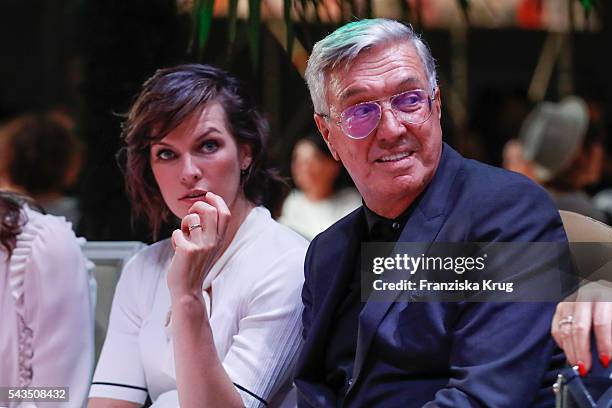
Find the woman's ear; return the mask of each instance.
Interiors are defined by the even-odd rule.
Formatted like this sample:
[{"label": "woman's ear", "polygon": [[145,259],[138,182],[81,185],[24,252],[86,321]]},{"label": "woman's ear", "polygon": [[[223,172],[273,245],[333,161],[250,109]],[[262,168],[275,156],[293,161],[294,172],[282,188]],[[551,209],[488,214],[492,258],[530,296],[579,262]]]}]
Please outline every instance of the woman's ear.
[{"label": "woman's ear", "polygon": [[253,160],[252,153],[252,148],[250,144],[245,143],[240,146],[239,156],[240,164],[240,169],[243,170],[247,170],[251,165]]}]

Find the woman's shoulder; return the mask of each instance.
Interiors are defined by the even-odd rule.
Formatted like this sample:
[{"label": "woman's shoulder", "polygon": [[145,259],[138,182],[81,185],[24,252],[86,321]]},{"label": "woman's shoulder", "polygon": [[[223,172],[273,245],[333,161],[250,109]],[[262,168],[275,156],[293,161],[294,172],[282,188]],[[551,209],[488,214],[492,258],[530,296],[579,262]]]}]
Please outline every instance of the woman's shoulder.
[{"label": "woman's shoulder", "polygon": [[305,251],[308,245],[308,241],[303,237],[288,227],[274,220],[271,216],[270,212],[264,207],[258,207],[253,210],[255,218],[254,222],[249,224],[253,238],[258,238],[253,240],[254,244],[255,250],[262,250],[276,254],[282,253],[293,250],[299,251],[303,250]]},{"label": "woman's shoulder", "polygon": [[154,272],[163,272],[172,258],[173,252],[172,246],[169,238],[146,246],[141,249],[128,260],[123,269],[122,275],[126,275],[133,276],[134,279],[139,280],[143,279],[147,280],[159,274]]},{"label": "woman's shoulder", "polygon": [[293,274],[287,271],[295,271],[302,276],[303,263],[308,243],[303,237],[284,225],[280,224],[273,219],[268,210],[262,207],[257,207],[246,221],[245,226],[247,230],[242,238],[245,242],[237,247],[237,253],[238,257],[256,268],[251,268],[262,274],[268,274],[276,271],[280,274]]},{"label": "woman's shoulder", "polygon": [[20,235],[28,235],[53,234],[60,238],[66,238],[70,240],[76,240],[76,237],[73,231],[71,223],[67,221],[65,217],[46,214],[31,209],[28,205],[24,205],[22,212],[23,221],[25,221],[24,226]]},{"label": "woman's shoulder", "polygon": [[69,222],[62,217],[44,214],[33,210],[26,205],[22,209],[21,215],[24,222],[20,232],[17,236],[16,243],[9,262],[10,277],[13,295],[18,299],[22,296],[25,290],[26,282],[34,282],[41,279],[50,282],[71,282],[86,275],[87,267],[87,261],[81,250],[81,244],[85,241],[76,237]]},{"label": "woman's shoulder", "polygon": [[136,313],[141,317],[146,316],[150,311],[157,295],[159,285],[165,281],[164,277],[172,257],[173,250],[169,239],[165,239],[141,249],[129,259],[122,269],[120,277],[116,287],[114,299],[129,308],[126,304],[133,305],[137,311]]},{"label": "woman's shoulder", "polygon": [[45,258],[47,263],[57,261],[61,263],[66,257],[83,256],[81,252],[81,246],[84,240],[77,238],[73,231],[71,224],[63,217],[40,213],[31,209],[27,205],[23,207],[22,215],[25,222],[20,233],[17,237],[17,244],[14,253],[13,260],[19,260],[21,255],[27,254],[30,257],[36,257],[40,256]]}]

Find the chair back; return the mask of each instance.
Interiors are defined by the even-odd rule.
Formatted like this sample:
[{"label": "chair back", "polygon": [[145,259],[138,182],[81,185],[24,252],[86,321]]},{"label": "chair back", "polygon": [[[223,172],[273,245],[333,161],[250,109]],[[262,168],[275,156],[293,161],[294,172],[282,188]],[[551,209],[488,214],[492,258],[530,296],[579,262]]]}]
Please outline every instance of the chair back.
[{"label": "chair back", "polygon": [[122,270],[126,262],[137,252],[146,245],[142,242],[130,241],[89,241],[84,245],[83,250],[86,257],[94,263],[95,267],[93,272],[97,283],[96,304],[94,316],[95,328],[95,358],[97,363],[106,334],[111,307],[116,285]]}]

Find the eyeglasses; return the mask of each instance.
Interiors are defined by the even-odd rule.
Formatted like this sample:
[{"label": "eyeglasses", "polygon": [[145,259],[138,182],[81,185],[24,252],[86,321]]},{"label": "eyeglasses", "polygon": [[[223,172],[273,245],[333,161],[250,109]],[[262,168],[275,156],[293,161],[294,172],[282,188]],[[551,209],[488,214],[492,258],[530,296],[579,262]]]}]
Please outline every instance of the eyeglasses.
[{"label": "eyeglasses", "polygon": [[[343,131],[347,136],[353,139],[363,139],[370,135],[377,127],[382,116],[383,108],[382,104],[389,104],[398,121],[419,125],[427,121],[431,115],[435,91],[434,87],[431,98],[424,90],[418,89],[407,91],[387,98],[355,104],[342,111],[339,118],[340,120],[335,122]],[[331,119],[331,114],[319,114],[320,116]]]}]

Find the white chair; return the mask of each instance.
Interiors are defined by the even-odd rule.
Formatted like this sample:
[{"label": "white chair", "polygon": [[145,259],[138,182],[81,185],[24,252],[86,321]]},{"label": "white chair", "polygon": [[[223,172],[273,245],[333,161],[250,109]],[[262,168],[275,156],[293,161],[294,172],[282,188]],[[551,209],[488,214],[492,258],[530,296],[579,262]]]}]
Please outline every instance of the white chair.
[{"label": "white chair", "polygon": [[612,282],[612,227],[586,216],[573,212],[560,210],[559,212],[570,244],[571,251],[581,276],[591,281],[599,281]]},{"label": "white chair", "polygon": [[108,324],[111,307],[116,285],[124,265],[135,253],[145,246],[142,242],[130,241],[88,241],[83,248],[84,255],[96,265],[93,271],[97,284],[95,315],[95,359],[98,359],[105,337]]}]

